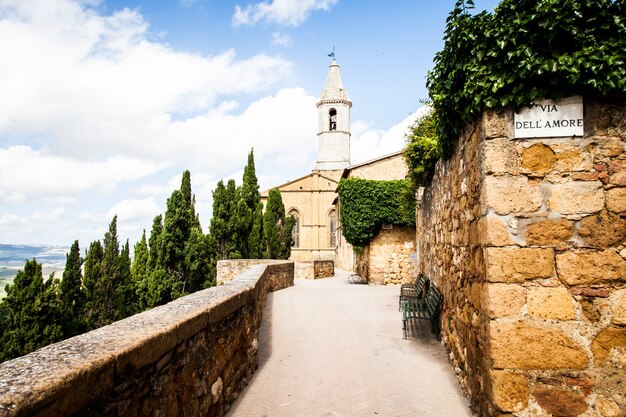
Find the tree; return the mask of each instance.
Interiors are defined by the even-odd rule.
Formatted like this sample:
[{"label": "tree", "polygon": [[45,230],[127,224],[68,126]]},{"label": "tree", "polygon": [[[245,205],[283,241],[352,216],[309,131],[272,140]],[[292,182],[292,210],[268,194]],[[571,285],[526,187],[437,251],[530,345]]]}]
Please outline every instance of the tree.
[{"label": "tree", "polygon": [[244,169],[242,185],[240,191],[240,201],[243,201],[238,211],[239,219],[239,233],[241,237],[240,241],[239,250],[243,258],[248,258],[253,259],[262,257],[261,241],[262,239],[262,205],[260,202],[259,186],[255,170],[254,153],[253,149],[249,152],[247,163]]},{"label": "tree", "polygon": [[127,240],[120,253],[118,259],[118,267],[119,281],[115,293],[116,321],[130,316],[139,311],[139,304],[135,296],[135,289],[134,282],[132,278],[130,253],[129,246],[129,241]]},{"label": "tree", "polygon": [[163,218],[161,213],[154,218],[150,236],[149,241],[149,253],[147,265],[147,275],[149,275],[152,271],[156,269],[159,262],[159,243],[163,228]]},{"label": "tree", "polygon": [[59,280],[54,278],[54,274],[44,283],[42,272],[42,266],[34,259],[25,263],[24,270],[18,272],[12,285],[6,285],[7,295],[2,304],[5,311],[5,325],[1,340],[0,361],[8,360],[31,352],[43,346],[61,340],[63,336],[62,323],[62,312],[59,285]]},{"label": "tree", "polygon": [[295,219],[289,215],[289,221],[285,215],[285,210],[280,191],[273,189],[269,191],[267,206],[263,218],[263,228],[267,259],[287,259],[290,254],[290,248],[293,243],[292,234],[292,230],[295,224]]},{"label": "tree", "polygon": [[93,329],[97,327],[95,321],[100,307],[98,297],[98,293],[99,283],[102,277],[101,270],[104,254],[104,250],[100,241],[91,242],[89,249],[86,254],[84,265],[84,285],[86,298],[85,307],[85,320],[87,321],[88,329]]},{"label": "tree", "polygon": [[210,233],[214,240],[217,248],[217,259],[229,259],[236,258],[238,253],[235,247],[234,237],[236,236],[235,226],[236,222],[234,218],[234,209],[233,205],[236,200],[237,192],[234,180],[229,180],[226,187],[221,179],[217,184],[216,188],[213,192],[213,215],[210,226]]},{"label": "tree", "polygon": [[85,291],[82,286],[82,273],[81,269],[82,261],[80,254],[79,243],[77,239],[71,247],[70,251],[66,257],[66,262],[62,280],[60,284],[60,294],[64,318],[63,323],[63,333],[64,337],[71,337],[79,334],[85,331],[86,325],[84,318],[84,311],[86,299]]},{"label": "tree", "polygon": [[146,307],[142,296],[147,290],[149,272],[148,268],[149,254],[148,244],[146,238],[146,233],[144,228],[141,240],[134,245],[134,256],[131,268],[131,275],[134,287],[137,297],[137,311],[143,311]]},{"label": "tree", "polygon": [[[120,254],[117,230],[117,216],[114,216],[104,237],[100,255],[99,243],[93,243],[92,248],[96,250],[93,261],[89,259],[91,248],[87,255],[85,269],[85,278],[87,298],[87,317],[90,328],[98,328],[125,317],[129,312],[127,305],[121,306],[128,303],[130,279],[130,261],[120,261]],[[91,271],[87,272],[87,262]]]},{"label": "tree", "polygon": [[200,224],[195,211],[195,198],[191,190],[191,181],[189,171],[184,171],[180,190],[173,191],[167,202],[167,209],[161,226],[161,217],[155,218],[152,234],[150,240],[149,277],[143,304],[148,307],[160,305],[199,289],[208,281],[211,273],[211,254],[209,250],[208,241],[202,233]]}]

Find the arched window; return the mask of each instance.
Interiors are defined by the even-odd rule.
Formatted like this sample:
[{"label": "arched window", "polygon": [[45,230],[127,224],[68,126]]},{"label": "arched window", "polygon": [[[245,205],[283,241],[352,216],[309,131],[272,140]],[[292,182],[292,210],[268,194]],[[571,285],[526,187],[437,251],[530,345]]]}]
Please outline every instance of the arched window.
[{"label": "arched window", "polygon": [[331,248],[335,248],[337,245],[337,217],[336,212],[333,208],[329,213],[328,215],[329,235],[329,243]]},{"label": "arched window", "polygon": [[332,131],[336,131],[337,129],[337,113],[336,109],[332,108],[329,111],[329,130]]},{"label": "arched window", "polygon": [[300,225],[300,215],[297,209],[291,209],[288,214],[289,215],[295,218],[295,223],[293,229],[292,228],[293,247],[299,247]]}]

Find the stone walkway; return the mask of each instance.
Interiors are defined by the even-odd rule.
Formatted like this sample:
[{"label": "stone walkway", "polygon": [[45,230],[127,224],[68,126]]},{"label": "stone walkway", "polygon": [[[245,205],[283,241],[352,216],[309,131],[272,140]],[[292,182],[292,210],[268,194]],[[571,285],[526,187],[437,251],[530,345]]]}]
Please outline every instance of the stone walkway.
[{"label": "stone walkway", "polygon": [[230,409],[228,416],[274,417],[319,416],[351,417],[372,416],[404,416],[455,417],[472,416],[468,401],[462,396],[452,369],[446,361],[442,347],[428,331],[429,322],[422,323],[412,338],[403,341],[401,315],[398,311],[399,287],[373,287],[347,283],[348,273],[337,271],[336,277],[319,280],[296,280],[296,286],[270,294],[267,302],[259,338],[259,368],[250,383]]}]

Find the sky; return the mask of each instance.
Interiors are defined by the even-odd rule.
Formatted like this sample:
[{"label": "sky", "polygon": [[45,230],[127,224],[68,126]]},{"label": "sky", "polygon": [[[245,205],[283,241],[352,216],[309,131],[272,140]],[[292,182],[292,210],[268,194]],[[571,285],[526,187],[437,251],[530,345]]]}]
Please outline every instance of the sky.
[{"label": "sky", "polygon": [[[353,104],[351,112],[351,162],[355,164],[402,149],[406,130],[422,110],[421,100],[427,99],[426,78],[436,52],[442,48],[446,17],[453,7],[455,0],[235,0],[0,0],[0,243],[61,245],[68,246],[77,238],[82,248],[103,236],[113,216],[117,214],[119,240],[138,241],[144,228],[149,232],[154,216],[165,211],[167,197],[179,186],[183,170],[189,168],[202,228],[207,233],[210,221],[213,190],[219,179],[240,181],[249,150],[254,149],[257,176],[262,190],[310,173],[316,158],[317,103],[331,61],[328,55],[334,47],[344,85]],[[498,0],[476,0],[477,9],[493,10]]]}]

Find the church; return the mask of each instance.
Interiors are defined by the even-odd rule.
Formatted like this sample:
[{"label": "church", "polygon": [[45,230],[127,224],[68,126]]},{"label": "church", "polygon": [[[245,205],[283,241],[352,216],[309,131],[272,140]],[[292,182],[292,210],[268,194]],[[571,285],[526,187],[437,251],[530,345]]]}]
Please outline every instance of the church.
[{"label": "church", "polygon": [[[299,262],[311,262],[317,260],[333,260],[338,267],[348,270],[357,270],[352,247],[341,237],[337,199],[337,187],[342,178],[355,177],[380,180],[403,179],[407,174],[401,151],[352,166],[350,160],[350,111],[352,104],[343,85],[339,64],[333,59],[329,67],[324,87],[319,100],[316,105],[318,113],[317,152],[317,159],[311,172],[303,176],[275,187],[280,191],[286,212],[297,220],[293,231],[294,241],[290,259]],[[269,191],[263,191],[261,195],[262,201],[266,203]]]}]

